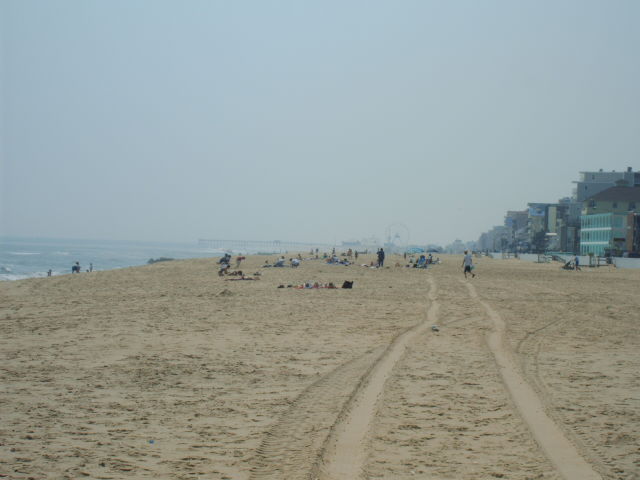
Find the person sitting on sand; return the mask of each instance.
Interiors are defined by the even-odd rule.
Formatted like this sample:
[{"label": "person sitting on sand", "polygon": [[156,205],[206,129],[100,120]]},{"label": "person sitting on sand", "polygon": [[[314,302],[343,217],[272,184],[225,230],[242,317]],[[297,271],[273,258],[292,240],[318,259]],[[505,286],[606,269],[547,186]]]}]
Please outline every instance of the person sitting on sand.
[{"label": "person sitting on sand", "polygon": [[274,265],[274,267],[284,267],[285,265],[285,257],[283,256],[278,259]]},{"label": "person sitting on sand", "polygon": [[297,258],[292,258],[294,259],[290,259],[291,265],[291,267],[295,268],[299,266],[300,264],[300,260]]}]

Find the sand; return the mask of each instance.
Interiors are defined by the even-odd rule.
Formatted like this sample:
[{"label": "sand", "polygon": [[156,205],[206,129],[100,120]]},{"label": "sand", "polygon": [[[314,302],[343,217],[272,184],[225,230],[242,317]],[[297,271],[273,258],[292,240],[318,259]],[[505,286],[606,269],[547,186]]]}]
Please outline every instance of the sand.
[{"label": "sand", "polygon": [[[425,271],[394,266],[402,257],[387,257],[388,268],[378,270],[357,266],[332,266],[316,260],[304,261],[300,268],[260,268],[267,257],[250,256],[241,267],[246,272],[262,272],[259,281],[228,281],[218,276],[214,259],[177,261],[120,270],[0,283],[0,478],[191,479],[494,479],[640,479],[640,271],[599,268],[577,272],[561,270],[559,264],[536,264],[515,260],[478,259],[475,279],[463,279],[460,256],[443,257],[443,263]],[[339,283],[355,280],[354,289],[300,290],[276,286],[314,281]]]}]

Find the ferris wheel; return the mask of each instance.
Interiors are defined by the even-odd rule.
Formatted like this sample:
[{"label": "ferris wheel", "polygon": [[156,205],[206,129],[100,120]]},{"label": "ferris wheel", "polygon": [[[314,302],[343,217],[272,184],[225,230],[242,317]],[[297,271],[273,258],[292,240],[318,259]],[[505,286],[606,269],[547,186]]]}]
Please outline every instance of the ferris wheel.
[{"label": "ferris wheel", "polygon": [[385,236],[386,246],[389,248],[404,249],[408,246],[409,242],[409,230],[407,226],[401,223],[394,223],[389,225],[386,229]]}]

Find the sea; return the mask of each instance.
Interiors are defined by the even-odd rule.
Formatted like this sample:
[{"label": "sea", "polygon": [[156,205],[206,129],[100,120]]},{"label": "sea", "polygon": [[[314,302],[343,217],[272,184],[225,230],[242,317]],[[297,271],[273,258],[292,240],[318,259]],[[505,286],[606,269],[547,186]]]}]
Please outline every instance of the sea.
[{"label": "sea", "polygon": [[55,275],[71,274],[71,266],[78,262],[83,273],[92,267],[93,271],[111,270],[148,264],[149,260],[162,257],[176,259],[215,257],[221,256],[226,252],[218,249],[208,249],[198,246],[197,241],[192,244],[95,240],[56,239],[34,238],[0,237],[0,281],[8,281],[47,276],[49,270]]}]

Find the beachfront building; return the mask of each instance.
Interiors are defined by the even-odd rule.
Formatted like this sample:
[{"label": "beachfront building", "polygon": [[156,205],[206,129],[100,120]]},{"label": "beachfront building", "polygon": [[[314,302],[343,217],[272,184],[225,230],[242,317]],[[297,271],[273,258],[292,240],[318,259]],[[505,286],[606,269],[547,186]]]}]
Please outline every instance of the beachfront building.
[{"label": "beachfront building", "polygon": [[572,182],[577,184],[573,192],[575,201],[581,202],[603,191],[615,186],[624,186],[629,187],[640,186],[640,172],[634,172],[630,166],[626,171],[616,172],[617,171],[606,172],[601,169],[596,172],[580,172],[580,180]]},{"label": "beachfront building", "polygon": [[625,186],[617,186],[604,190],[584,200],[581,221],[580,253],[584,255],[605,256],[611,255],[616,256],[635,255],[638,251],[639,238],[638,215],[640,211],[640,186],[630,188]]},{"label": "beachfront building", "polygon": [[640,205],[640,186],[631,188],[620,186],[616,186],[608,189],[592,196],[583,202],[582,215],[589,215],[603,213],[625,214],[629,212],[637,212]]},{"label": "beachfront building", "polygon": [[509,250],[510,243],[509,230],[504,226],[495,226],[490,230],[480,235],[479,239],[476,243],[476,247],[478,250],[492,252],[501,252]]},{"label": "beachfront building", "polygon": [[528,219],[527,221],[528,251],[535,253],[543,253],[547,248],[548,219],[549,207],[556,204],[544,203],[528,203]]},{"label": "beachfront building", "polygon": [[600,213],[602,214],[585,215],[581,217],[581,226],[580,255],[606,256],[612,253],[620,253],[625,250],[626,244],[626,215],[617,215],[610,213]]},{"label": "beachfront building", "polygon": [[523,210],[521,211],[507,211],[504,221],[504,227],[506,228],[509,248],[510,252],[518,252],[523,251],[528,243],[528,210]]},{"label": "beachfront building", "polygon": [[579,248],[580,219],[583,204],[575,201],[571,198],[567,197],[559,200],[557,204],[548,206],[547,225],[547,233],[556,234],[550,237],[550,243],[547,248],[552,251],[571,252],[577,252]]},{"label": "beachfront building", "polygon": [[463,243],[460,239],[456,239],[455,241],[448,245],[444,248],[445,252],[451,254],[459,254],[463,253],[467,248],[468,250],[468,244]]}]

